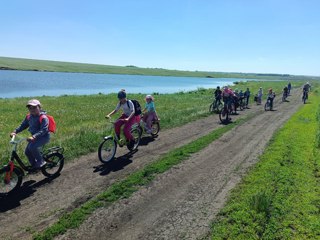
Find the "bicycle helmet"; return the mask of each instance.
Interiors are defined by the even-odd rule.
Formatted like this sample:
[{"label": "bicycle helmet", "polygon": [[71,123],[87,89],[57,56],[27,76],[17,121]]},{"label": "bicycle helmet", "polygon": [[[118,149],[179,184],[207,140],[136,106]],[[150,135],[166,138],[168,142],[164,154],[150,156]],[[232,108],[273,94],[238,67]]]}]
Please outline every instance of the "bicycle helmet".
[{"label": "bicycle helmet", "polygon": [[119,91],[118,94],[118,99],[122,99],[126,98],[126,93],[123,91]]}]

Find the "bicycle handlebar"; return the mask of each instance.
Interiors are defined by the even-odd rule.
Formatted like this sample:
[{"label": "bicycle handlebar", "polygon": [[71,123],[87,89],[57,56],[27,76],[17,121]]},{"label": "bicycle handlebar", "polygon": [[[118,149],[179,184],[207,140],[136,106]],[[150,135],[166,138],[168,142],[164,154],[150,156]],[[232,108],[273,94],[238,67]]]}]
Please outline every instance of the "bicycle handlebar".
[{"label": "bicycle handlebar", "polygon": [[13,135],[10,141],[11,144],[17,144],[27,139],[28,138],[20,138],[19,140],[15,140],[16,136],[17,135]]}]

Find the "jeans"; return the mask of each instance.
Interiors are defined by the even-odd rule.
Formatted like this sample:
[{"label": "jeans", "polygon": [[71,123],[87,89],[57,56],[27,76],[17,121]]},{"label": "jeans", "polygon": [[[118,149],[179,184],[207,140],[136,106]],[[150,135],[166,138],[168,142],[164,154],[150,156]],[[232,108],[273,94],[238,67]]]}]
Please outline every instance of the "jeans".
[{"label": "jeans", "polygon": [[32,167],[37,168],[39,168],[43,162],[43,160],[41,152],[42,146],[46,144],[50,141],[50,134],[47,134],[47,135],[40,137],[31,142],[29,142],[25,150],[25,153]]}]

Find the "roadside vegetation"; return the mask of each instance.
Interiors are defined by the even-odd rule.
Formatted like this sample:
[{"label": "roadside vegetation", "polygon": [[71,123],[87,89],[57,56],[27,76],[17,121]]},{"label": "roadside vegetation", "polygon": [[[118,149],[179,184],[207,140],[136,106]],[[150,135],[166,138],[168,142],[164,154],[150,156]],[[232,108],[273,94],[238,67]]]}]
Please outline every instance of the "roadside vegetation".
[{"label": "roadside vegetation", "polygon": [[[78,96],[42,97],[38,97],[42,104],[44,109],[50,114],[54,116],[57,123],[57,133],[52,135],[52,139],[49,146],[60,145],[65,148],[66,160],[72,160],[80,156],[91,152],[95,152],[104,135],[109,134],[111,125],[104,119],[105,115],[113,110],[117,103],[117,94],[99,95]],[[172,127],[176,127],[209,115],[209,106],[212,101],[212,89],[198,89],[198,90],[173,94],[160,94],[154,93],[156,107],[158,114],[161,119],[161,129],[167,129]],[[17,98],[13,99],[0,99],[0,130],[0,164],[4,164],[8,160],[9,152],[9,135],[21,122],[28,112],[25,106],[28,98]],[[288,82],[256,82],[240,82],[234,87],[245,90],[246,86],[250,88],[252,93],[257,91],[261,85],[265,90],[272,86],[276,92],[281,92],[282,87]],[[127,96],[131,99],[137,99],[143,107],[145,94],[129,94]],[[294,87],[300,87],[303,82],[292,82]],[[18,135],[25,137],[29,135],[26,130]],[[19,152],[22,156],[24,145],[21,145]],[[253,101],[253,96],[250,100]]]},{"label": "roadside vegetation", "polygon": [[242,181],[232,192],[226,205],[219,213],[217,219],[212,225],[211,239],[320,239],[320,116],[320,100],[319,87],[310,94],[308,104],[303,105],[300,109],[275,135],[259,161]]},{"label": "roadside vegetation", "polygon": [[65,62],[41,60],[28,59],[16,58],[0,57],[0,70],[17,70],[38,71],[61,72],[71,72],[94,73],[103,74],[101,73],[112,74],[126,74],[139,75],[162,76],[199,77],[220,78],[236,78],[259,79],[278,79],[287,80],[287,81],[300,79],[302,78],[312,80],[320,79],[319,77],[298,76],[286,74],[265,74],[243,73],[214,72],[198,71],[189,71],[171,70],[159,68],[141,68],[133,65],[123,66],[117,66],[93,64],[81,63]]}]

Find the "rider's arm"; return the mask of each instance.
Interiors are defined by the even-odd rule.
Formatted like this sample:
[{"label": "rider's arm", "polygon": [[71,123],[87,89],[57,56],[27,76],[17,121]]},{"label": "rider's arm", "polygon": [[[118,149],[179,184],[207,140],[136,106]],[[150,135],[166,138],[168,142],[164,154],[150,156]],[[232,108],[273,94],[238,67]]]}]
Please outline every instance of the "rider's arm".
[{"label": "rider's arm", "polygon": [[27,116],[23,121],[19,127],[14,130],[14,133],[18,134],[20,132],[28,128],[29,126],[29,122],[27,118]]}]

